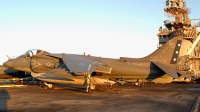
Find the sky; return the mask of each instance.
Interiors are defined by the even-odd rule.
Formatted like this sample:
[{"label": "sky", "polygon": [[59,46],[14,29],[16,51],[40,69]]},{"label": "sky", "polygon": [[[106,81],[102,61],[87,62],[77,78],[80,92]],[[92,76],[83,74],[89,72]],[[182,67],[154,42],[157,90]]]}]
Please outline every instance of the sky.
[{"label": "sky", "polygon": [[[0,64],[8,60],[7,55],[12,58],[16,57],[31,49],[39,49],[54,53],[60,53],[81,54],[85,53],[94,56],[98,56],[112,58],[127,57],[138,58],[146,56],[157,49],[158,41],[157,35],[159,32],[158,30],[160,26],[164,27],[163,21],[171,18],[166,17],[164,14],[165,0],[0,0]],[[190,18],[200,18],[198,4],[200,4],[200,0],[187,0],[187,5],[191,10]]]}]

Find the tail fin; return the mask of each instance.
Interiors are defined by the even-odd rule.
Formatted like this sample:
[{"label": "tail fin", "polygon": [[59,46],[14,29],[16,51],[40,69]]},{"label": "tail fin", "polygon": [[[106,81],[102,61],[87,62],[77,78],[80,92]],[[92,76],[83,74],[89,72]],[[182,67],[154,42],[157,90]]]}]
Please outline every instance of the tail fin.
[{"label": "tail fin", "polygon": [[121,60],[125,60],[138,61],[146,61],[157,62],[167,64],[176,64],[178,60],[178,57],[181,56],[185,55],[192,44],[190,41],[184,39],[180,36],[176,36],[178,37],[175,37],[166,42],[163,46],[159,47],[159,48],[149,55],[145,57],[141,58],[134,58],[120,57]]},{"label": "tail fin", "polygon": [[189,47],[191,45],[187,45],[188,47],[188,48],[184,48],[180,46],[185,43],[188,43],[188,40],[183,40],[182,37],[178,36],[179,37],[175,37],[171,39],[166,43],[155,51],[149,55],[141,59],[148,61],[163,63],[168,64],[177,64],[178,58],[180,54],[180,50],[181,51],[183,55],[184,53],[183,51],[187,52],[187,49],[189,49]]},{"label": "tail fin", "polygon": [[[143,58],[147,60],[149,60],[148,59],[159,68],[169,75],[173,77],[173,78],[177,78],[181,75],[185,77],[185,78],[189,78],[190,77],[181,71],[187,71],[189,67],[187,66],[189,59],[189,55],[180,56],[180,50],[182,54],[184,54],[183,50],[185,50],[185,54],[190,47],[189,47],[191,45],[186,45],[187,46],[185,49],[185,45],[183,44],[188,43],[188,40],[185,40],[180,37],[174,37],[161,47],[159,48],[154,52],[148,56]],[[173,64],[172,66],[168,66],[169,64]],[[175,68],[173,67],[177,67]],[[184,45],[184,48],[183,46]]]}]

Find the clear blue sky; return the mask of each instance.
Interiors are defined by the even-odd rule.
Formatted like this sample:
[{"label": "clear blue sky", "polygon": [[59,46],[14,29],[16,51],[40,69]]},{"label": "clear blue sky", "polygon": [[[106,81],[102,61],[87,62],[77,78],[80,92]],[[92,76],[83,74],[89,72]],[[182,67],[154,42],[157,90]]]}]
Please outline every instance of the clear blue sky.
[{"label": "clear blue sky", "polygon": [[[119,58],[120,56],[137,58],[146,56],[157,49],[158,41],[157,35],[159,26],[163,26],[163,21],[170,18],[165,17],[164,14],[165,0],[0,0],[0,52],[0,64],[7,60],[6,54],[11,57],[20,55],[30,49],[40,49],[55,53],[62,53],[83,54],[83,52],[96,56],[115,58]],[[192,8],[189,16],[192,18],[200,18],[199,12],[200,8],[198,6],[200,2],[199,0],[187,0],[189,8]]]}]

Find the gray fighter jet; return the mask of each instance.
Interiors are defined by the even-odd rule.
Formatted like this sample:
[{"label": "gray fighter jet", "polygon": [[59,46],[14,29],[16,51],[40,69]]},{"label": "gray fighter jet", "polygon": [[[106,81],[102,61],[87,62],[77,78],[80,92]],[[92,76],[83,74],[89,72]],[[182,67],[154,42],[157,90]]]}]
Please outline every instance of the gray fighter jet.
[{"label": "gray fighter jet", "polygon": [[49,88],[53,87],[53,84],[57,83],[66,84],[83,85],[87,85],[86,92],[90,89],[95,89],[96,85],[103,84],[113,84],[118,81],[133,82],[141,83],[146,81],[150,82],[163,83],[171,83],[173,79],[178,79],[180,78],[184,81],[190,81],[190,77],[184,72],[189,70],[190,68],[188,64],[188,60],[189,56],[188,55],[179,57],[179,52],[185,50],[189,50],[181,45],[188,40],[183,39],[180,35],[171,39],[165,44],[149,55],[143,58],[132,58],[120,57],[120,59],[116,59],[106,58],[91,56],[71,54],[64,54],[66,53],[59,54],[55,54],[40,50],[30,50],[24,54],[15,59],[10,59],[2,65],[14,69],[28,72],[32,72],[31,75],[35,78],[43,81],[47,84]]}]

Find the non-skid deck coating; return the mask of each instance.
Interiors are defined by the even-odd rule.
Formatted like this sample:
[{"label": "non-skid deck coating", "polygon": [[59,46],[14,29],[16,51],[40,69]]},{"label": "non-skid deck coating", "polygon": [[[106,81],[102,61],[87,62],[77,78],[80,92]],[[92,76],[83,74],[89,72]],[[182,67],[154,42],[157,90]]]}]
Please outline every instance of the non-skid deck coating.
[{"label": "non-skid deck coating", "polygon": [[[200,84],[166,84],[162,85],[148,84],[144,87],[140,87],[132,86],[129,90],[127,86],[120,86],[117,90],[116,88],[109,90],[95,91],[91,93],[84,93],[84,89],[78,88],[66,87],[65,89],[51,90],[46,90],[40,89],[36,87],[8,88],[0,88],[0,111],[21,112],[190,112],[193,106],[196,97],[200,95]],[[120,90],[118,94],[118,89]]]}]

